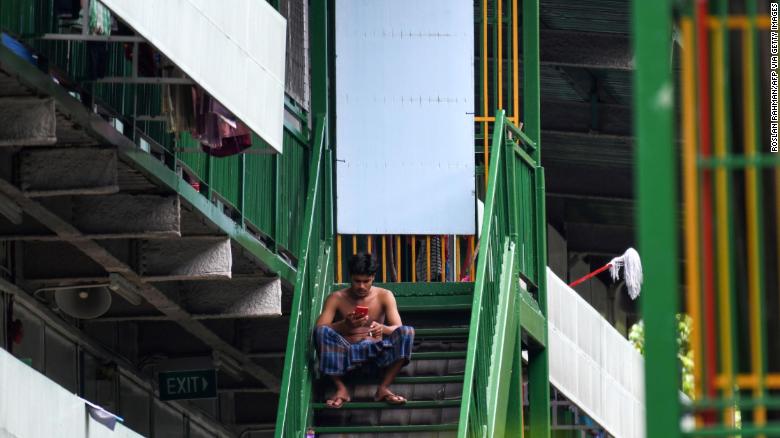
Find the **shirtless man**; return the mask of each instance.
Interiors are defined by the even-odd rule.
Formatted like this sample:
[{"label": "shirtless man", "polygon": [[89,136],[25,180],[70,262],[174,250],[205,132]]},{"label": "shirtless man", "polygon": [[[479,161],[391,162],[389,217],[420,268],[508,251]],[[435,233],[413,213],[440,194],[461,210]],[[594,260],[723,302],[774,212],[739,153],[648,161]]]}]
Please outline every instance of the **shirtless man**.
[{"label": "shirtless man", "polygon": [[[342,375],[370,361],[385,371],[374,397],[375,401],[383,401],[389,404],[403,404],[408,400],[391,392],[389,386],[403,366],[409,363],[414,335],[414,328],[402,324],[393,293],[388,290],[373,286],[377,265],[375,259],[369,254],[361,252],[352,257],[349,264],[351,286],[330,294],[316,323],[315,342],[319,360],[319,368],[322,373],[330,376],[336,385],[337,391],[325,404],[331,408],[339,408],[350,399],[350,395],[342,379]],[[368,315],[362,316],[354,312],[357,306],[368,307]]]}]

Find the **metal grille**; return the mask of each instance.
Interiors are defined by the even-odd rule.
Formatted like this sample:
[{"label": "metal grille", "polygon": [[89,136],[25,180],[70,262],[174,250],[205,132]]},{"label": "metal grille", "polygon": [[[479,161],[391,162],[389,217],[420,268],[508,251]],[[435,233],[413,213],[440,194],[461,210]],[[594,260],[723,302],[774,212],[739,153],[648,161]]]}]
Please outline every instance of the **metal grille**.
[{"label": "metal grille", "polygon": [[281,14],[287,19],[286,54],[285,90],[287,94],[295,99],[304,109],[308,110],[310,98],[309,89],[309,78],[308,74],[309,68],[308,45],[308,5],[306,0],[281,0],[279,9]]}]

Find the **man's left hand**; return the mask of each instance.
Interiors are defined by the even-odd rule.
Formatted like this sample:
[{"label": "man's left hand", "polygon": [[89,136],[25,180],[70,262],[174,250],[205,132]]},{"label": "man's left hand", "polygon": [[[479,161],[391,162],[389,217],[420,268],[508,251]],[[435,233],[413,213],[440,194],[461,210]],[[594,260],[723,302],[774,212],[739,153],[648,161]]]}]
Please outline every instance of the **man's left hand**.
[{"label": "man's left hand", "polygon": [[382,324],[375,321],[374,320],[369,327],[369,335],[373,338],[381,338],[383,334],[385,326]]}]

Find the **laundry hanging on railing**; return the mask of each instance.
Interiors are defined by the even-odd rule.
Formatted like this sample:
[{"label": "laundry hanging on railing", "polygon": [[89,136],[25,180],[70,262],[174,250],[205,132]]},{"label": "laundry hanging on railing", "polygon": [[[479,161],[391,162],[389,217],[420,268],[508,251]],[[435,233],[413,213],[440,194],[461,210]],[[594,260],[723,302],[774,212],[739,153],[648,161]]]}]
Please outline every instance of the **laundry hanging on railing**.
[{"label": "laundry hanging on railing", "polygon": [[[112,20],[110,10],[97,0],[87,0],[89,1],[82,0],[82,14],[86,9],[87,16],[89,35],[110,36],[112,29]],[[106,75],[108,64],[108,46],[106,41],[87,41],[87,79],[92,80],[102,78]]]},{"label": "laundry hanging on railing", "polygon": [[251,131],[226,108],[202,89],[196,86],[168,85],[163,94],[163,111],[167,118],[169,130],[175,133],[189,132],[193,138],[199,140],[203,151],[211,156],[223,157],[241,153],[252,145]]}]

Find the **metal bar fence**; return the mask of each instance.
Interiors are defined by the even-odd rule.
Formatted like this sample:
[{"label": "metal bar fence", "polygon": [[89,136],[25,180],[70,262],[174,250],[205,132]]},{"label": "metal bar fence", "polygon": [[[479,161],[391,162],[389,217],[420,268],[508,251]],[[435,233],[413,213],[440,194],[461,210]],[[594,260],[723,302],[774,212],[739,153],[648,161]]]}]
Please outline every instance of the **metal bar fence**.
[{"label": "metal bar fence", "polygon": [[[761,53],[762,41],[769,41],[769,5],[749,0],[742,5],[726,0],[701,0],[684,4],[678,14],[681,43],[679,79],[681,154],[676,160],[673,155],[671,105],[658,112],[652,87],[660,85],[665,76],[652,70],[669,67],[657,61],[671,58],[655,43],[648,45],[651,32],[662,32],[672,21],[671,3],[651,6],[634,1],[637,34],[637,84],[640,89],[637,105],[639,120],[640,241],[647,281],[643,295],[646,332],[648,436],[777,436],[780,411],[780,361],[777,338],[766,335],[780,329],[780,323],[772,310],[780,304],[780,282],[777,275],[779,242],[780,184],[780,157],[769,153],[768,134],[762,121],[770,119],[766,108],[761,105],[762,96],[769,96],[768,83],[758,76],[768,67],[768,53]],[[673,174],[678,158],[682,183],[684,308],[692,320],[691,346],[693,363],[692,400],[681,405],[675,402],[680,384],[673,333],[678,292],[674,220],[667,212],[659,218],[659,211],[678,212]],[[692,414],[693,421],[680,430],[680,413]]]}]

